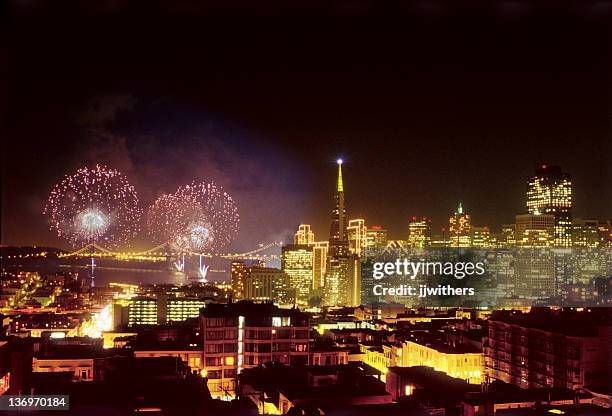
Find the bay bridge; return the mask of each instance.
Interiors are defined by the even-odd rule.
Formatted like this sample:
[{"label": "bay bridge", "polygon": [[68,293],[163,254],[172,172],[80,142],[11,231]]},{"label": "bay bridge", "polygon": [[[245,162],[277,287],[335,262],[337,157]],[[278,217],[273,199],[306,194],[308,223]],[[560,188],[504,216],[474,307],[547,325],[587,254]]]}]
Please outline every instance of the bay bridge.
[{"label": "bay bridge", "polygon": [[177,259],[192,256],[196,256],[202,258],[219,258],[241,260],[260,260],[264,261],[279,260],[280,256],[278,248],[282,246],[282,242],[272,242],[265,244],[261,244],[256,248],[245,252],[227,253],[201,253],[185,249],[178,250],[173,247],[171,243],[165,243],[144,251],[115,251],[102,247],[95,243],[91,243],[77,250],[71,252],[58,254],[58,258],[112,258],[116,260],[131,261],[140,261],[165,262],[173,259]]},{"label": "bay bridge", "polygon": [[198,257],[199,263],[197,269],[200,280],[205,282],[210,265],[206,265],[205,259],[218,258],[233,260],[259,260],[265,262],[280,259],[279,249],[282,245],[281,241],[266,244],[261,244],[256,248],[245,252],[227,253],[214,253],[196,252],[188,249],[178,250],[169,243],[165,243],[147,250],[139,251],[114,251],[103,247],[95,243],[91,243],[75,251],[58,254],[59,259],[75,259],[86,258],[90,259],[91,274],[93,279],[94,270],[97,266],[95,259],[111,259],[115,261],[136,262],[172,262],[174,268],[179,272],[186,272],[186,257]]}]

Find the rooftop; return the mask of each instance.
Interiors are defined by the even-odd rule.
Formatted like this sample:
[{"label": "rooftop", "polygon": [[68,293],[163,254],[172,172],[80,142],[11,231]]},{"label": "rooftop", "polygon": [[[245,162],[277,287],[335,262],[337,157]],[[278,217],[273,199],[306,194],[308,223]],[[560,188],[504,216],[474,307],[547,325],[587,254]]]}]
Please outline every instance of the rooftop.
[{"label": "rooftop", "polygon": [[540,308],[533,308],[527,313],[516,311],[501,310],[493,312],[489,321],[496,321],[518,325],[522,327],[544,330],[545,331],[559,333],[571,336],[598,336],[598,327],[612,326],[612,308],[564,308],[560,309]]},{"label": "rooftop", "polygon": [[471,391],[480,391],[480,385],[472,385],[462,380],[448,376],[443,372],[434,370],[433,368],[424,366],[414,366],[412,367],[389,367],[388,374],[396,374],[403,378],[408,380],[423,389],[432,392],[438,393],[443,391],[447,394],[454,393],[459,393],[464,394]]},{"label": "rooftop", "polygon": [[[390,396],[385,390],[385,385],[380,381],[367,375],[357,367],[345,365],[331,366],[315,366],[293,367],[281,365],[267,365],[245,370],[239,376],[241,383],[251,384],[254,388],[262,388],[272,396],[277,397],[279,392],[291,399],[322,399],[331,398],[341,401],[343,397],[367,396]],[[308,381],[311,375],[321,376],[326,375],[332,375],[337,378],[334,383],[323,385],[313,385]]]},{"label": "rooftop", "polygon": [[273,316],[282,317],[296,317],[305,318],[309,316],[297,309],[288,309],[280,308],[271,303],[256,303],[244,300],[234,303],[212,303],[207,305],[206,309],[201,310],[201,315],[207,317],[235,317],[239,316],[252,317],[269,317]]}]

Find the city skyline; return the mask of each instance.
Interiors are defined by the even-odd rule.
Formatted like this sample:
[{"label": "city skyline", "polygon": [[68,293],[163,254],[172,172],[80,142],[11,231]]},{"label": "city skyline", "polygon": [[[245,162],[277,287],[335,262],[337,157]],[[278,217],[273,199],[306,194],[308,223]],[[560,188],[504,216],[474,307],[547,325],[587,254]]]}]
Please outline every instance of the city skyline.
[{"label": "city skyline", "polygon": [[[69,19],[60,13],[31,25],[15,25],[16,49],[30,52],[14,56],[8,100],[8,140],[2,140],[2,244],[58,244],[39,213],[50,188],[68,172],[101,162],[121,171],[140,189],[142,200],[147,203],[191,180],[214,181],[233,194],[243,213],[242,246],[247,249],[260,239],[277,240],[291,235],[299,222],[311,223],[318,236],[326,233],[333,182],[328,179],[338,156],[346,161],[347,200],[352,218],[364,218],[403,236],[407,217],[429,215],[434,225],[446,222],[447,215],[461,199],[477,222],[496,228],[512,219],[523,207],[524,179],[540,164],[560,165],[574,177],[576,211],[586,218],[606,218],[612,211],[612,181],[608,156],[612,153],[607,108],[609,93],[606,39],[609,28],[596,14],[571,15],[562,9],[530,11],[522,29],[510,24],[512,14],[503,10],[469,13],[444,4],[445,13],[430,13],[425,10],[397,11],[410,25],[386,25],[376,21],[367,26],[356,16],[354,25],[334,19],[288,17],[291,24],[273,18],[263,27],[247,21],[236,22],[177,11],[174,17],[154,15],[146,26],[175,28],[162,36],[154,30],[146,39],[132,37],[133,25],[114,22],[111,38],[104,36],[104,17],[76,12],[80,19]],[[83,33],[76,44],[64,41],[75,33]],[[490,12],[505,22],[493,26]],[[20,10],[25,23],[30,17],[28,10]]]},{"label": "city skyline", "polygon": [[[371,229],[382,228],[387,234],[386,238],[390,241],[401,240],[406,241],[410,239],[409,235],[411,224],[418,219],[422,221],[427,221],[430,232],[434,234],[452,233],[452,216],[462,215],[468,217],[468,228],[485,228],[490,233],[502,234],[504,227],[508,224],[514,224],[516,220],[514,216],[506,221],[498,220],[493,224],[500,224],[496,227],[481,221],[472,214],[472,208],[464,208],[464,200],[457,200],[458,207],[456,211],[449,211],[440,224],[432,221],[433,216],[426,213],[419,215],[407,215],[401,230],[390,228],[385,221],[375,222],[370,221],[366,218],[352,215],[350,210],[346,213],[346,208],[342,208],[346,218],[343,223],[345,229],[354,221],[364,221]],[[515,216],[521,214],[534,213],[533,207],[529,206],[531,183],[537,177],[538,173],[550,169],[563,169],[563,167],[543,164],[535,167],[533,173],[525,176],[527,184],[523,187],[527,194],[522,194],[523,209],[516,212]],[[317,224],[312,224],[304,220],[299,220],[293,230],[289,229],[283,232],[284,239],[269,241],[262,239],[258,241],[251,247],[247,247],[247,251],[258,244],[276,241],[283,244],[291,244],[295,231],[304,224],[313,229],[308,231],[317,236],[316,240],[321,240],[321,235],[327,235],[324,231],[316,234],[313,230],[317,228],[324,229],[325,225]],[[137,247],[139,249],[146,249],[156,245],[147,234],[151,233],[143,219],[139,221],[139,230],[131,243],[118,247],[123,248]],[[338,201],[338,190],[341,197],[343,207],[345,207],[344,184],[341,167],[346,162],[340,158],[335,161],[338,168],[337,177],[335,182],[336,192],[336,212]],[[596,218],[583,216],[573,210],[573,217],[578,220],[587,220],[606,221],[612,219],[611,217]],[[572,191],[573,175],[565,172],[569,181],[568,185],[571,199],[569,209],[573,207],[574,190]],[[58,239],[56,244],[50,246],[59,248],[70,249],[70,245],[65,241]],[[3,242],[4,246],[11,246],[46,245],[34,242],[27,244],[7,244]],[[87,246],[87,241],[79,245],[73,245],[72,249]],[[448,223],[448,215],[451,215],[451,224]],[[570,227],[572,218],[570,213],[569,222]],[[139,207],[146,211],[147,206]],[[536,208],[535,213],[539,215],[540,213]]]}]

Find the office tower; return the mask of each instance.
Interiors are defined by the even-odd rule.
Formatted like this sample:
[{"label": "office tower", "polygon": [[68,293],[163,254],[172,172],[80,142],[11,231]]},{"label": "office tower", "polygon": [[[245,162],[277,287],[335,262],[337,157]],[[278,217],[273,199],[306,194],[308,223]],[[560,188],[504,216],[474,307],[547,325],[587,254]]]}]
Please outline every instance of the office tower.
[{"label": "office tower", "polygon": [[286,245],[282,247],[281,269],[288,275],[290,284],[296,291],[297,302],[303,305],[307,304],[314,286],[314,254],[313,246],[307,245],[294,245]]},{"label": "office tower", "polygon": [[610,369],[609,348],[612,342],[612,333],[609,329],[609,318],[607,308],[596,308],[592,310],[580,312],[564,309],[533,309],[528,313],[518,313],[514,311],[495,311],[488,322],[488,337],[484,343],[485,370],[490,378],[503,381],[524,388],[564,388],[575,390],[602,382],[607,383]]},{"label": "office tower", "polygon": [[461,202],[460,201],[457,210],[449,219],[450,247],[470,247],[471,243],[470,239],[471,223],[470,215],[464,212]]},{"label": "office tower", "polygon": [[607,247],[612,247],[612,220],[608,220],[604,221],[598,221],[598,231],[600,239],[602,246]]},{"label": "office tower", "polygon": [[166,310],[167,322],[177,322],[184,321],[189,318],[198,318],[200,309],[206,306],[204,299],[192,298],[176,298],[168,298],[166,302]]},{"label": "office tower", "polygon": [[380,297],[374,294],[374,286],[381,283],[379,280],[374,279],[374,263],[385,260],[382,255],[382,249],[376,250],[379,253],[375,253],[372,249],[368,249],[367,254],[369,254],[361,259],[361,303],[364,304],[371,304],[379,301]]},{"label": "office tower", "polygon": [[315,242],[310,244],[313,250],[313,289],[318,290],[323,288],[325,283],[325,274],[327,266],[328,250],[329,242]]},{"label": "office tower", "polygon": [[246,278],[248,273],[248,267],[244,261],[235,261],[231,263],[230,276],[230,283],[233,293],[234,299],[244,299],[245,293],[246,282]]},{"label": "office tower", "polygon": [[385,249],[388,241],[388,234],[386,229],[382,229],[382,227],[378,226],[371,226],[367,231],[367,246],[373,248],[377,249],[381,248]]},{"label": "office tower", "polygon": [[214,398],[230,398],[235,396],[237,375],[245,368],[251,368],[269,362],[274,362],[290,365],[307,365],[309,353],[309,332],[310,324],[308,315],[293,309],[281,309],[271,304],[257,304],[247,301],[231,304],[211,304],[200,312],[200,325],[204,348],[203,357],[204,370],[206,375],[210,392]]},{"label": "office tower", "polygon": [[314,233],[315,232],[311,231],[311,226],[307,224],[300,224],[297,231],[294,236],[294,244],[300,244],[302,245],[306,244],[310,244],[314,242]]},{"label": "office tower", "polygon": [[336,192],[334,198],[335,202],[335,206],[332,212],[332,218],[330,227],[329,244],[329,257],[339,257],[349,255],[347,230],[346,213],[344,189],[342,175],[342,160],[338,158],[338,172]]},{"label": "office tower", "polygon": [[132,298],[130,302],[128,316],[128,325],[155,325],[162,322],[158,318],[158,300],[154,298],[140,297]]},{"label": "office tower", "polygon": [[581,219],[574,219],[572,223],[573,227],[572,234],[572,246],[577,247],[588,247],[592,248],[602,246],[598,228],[599,224],[597,220]]},{"label": "office tower", "polygon": [[472,227],[470,235],[471,245],[472,247],[481,248],[488,248],[493,246],[492,241],[492,237],[490,231],[488,227],[484,226],[485,227]]},{"label": "office tower", "polygon": [[361,303],[361,265],[360,256],[356,254],[349,255],[348,270],[347,274],[348,276],[348,281],[346,305],[349,306],[359,306]]},{"label": "office tower", "polygon": [[550,250],[554,242],[555,219],[553,215],[545,214],[521,214],[516,216],[516,224],[515,233],[517,250],[515,254],[515,265],[514,286],[515,294],[527,298],[548,297],[554,295],[556,291],[555,274],[555,254]]},{"label": "office tower", "polygon": [[553,246],[555,237],[555,219],[554,215],[548,214],[518,214],[516,218],[515,237],[517,246],[526,247],[548,247]]},{"label": "office tower", "polygon": [[571,213],[572,199],[572,185],[569,173],[564,173],[559,166],[553,166],[543,165],[536,169],[536,175],[527,179],[527,200],[526,202],[528,213],[533,214],[552,214],[555,218],[554,245],[557,247],[571,247],[571,241],[572,215]]},{"label": "office tower", "polygon": [[347,229],[350,253],[360,255],[367,245],[367,228],[365,224],[365,220],[361,219],[355,219],[349,221]]},{"label": "office tower", "polygon": [[357,306],[361,304],[362,284],[361,265],[360,256],[353,254],[346,257],[332,258],[329,259],[328,268],[326,275],[323,304],[330,306]]},{"label": "office tower", "polygon": [[292,289],[288,275],[279,269],[255,266],[250,268],[246,281],[245,297],[250,300],[259,301],[266,301],[273,302],[280,305],[293,305],[295,302],[295,289]]},{"label": "office tower", "polygon": [[450,238],[448,234],[444,232],[444,228],[442,234],[436,234],[432,235],[431,243],[431,247],[434,248],[442,248],[449,247],[450,245]]},{"label": "office tower", "polygon": [[502,248],[510,248],[516,246],[515,231],[515,224],[503,224],[501,229],[501,233],[498,242],[498,246]]},{"label": "office tower", "polygon": [[408,238],[407,243],[409,248],[425,248],[430,246],[431,242],[431,221],[428,217],[423,217],[419,219],[414,215],[408,225]]},{"label": "office tower", "polygon": [[325,294],[323,304],[330,306],[345,306],[347,302],[349,286],[349,258],[345,256],[346,257],[330,257],[328,260],[328,267],[326,273],[324,291]]}]

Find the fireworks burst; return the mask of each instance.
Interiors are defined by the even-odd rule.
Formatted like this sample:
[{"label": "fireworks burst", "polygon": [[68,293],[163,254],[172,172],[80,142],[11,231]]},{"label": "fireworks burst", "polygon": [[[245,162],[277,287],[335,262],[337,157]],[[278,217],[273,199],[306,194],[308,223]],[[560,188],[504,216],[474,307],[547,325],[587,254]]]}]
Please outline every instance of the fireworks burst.
[{"label": "fireworks burst", "polygon": [[54,186],[49,197],[44,213],[49,216],[52,230],[56,231],[59,236],[66,239],[74,246],[91,243],[98,243],[106,247],[115,247],[125,244],[137,234],[141,211],[138,205],[138,197],[133,187],[119,171],[97,165],[91,169],[86,167],[78,170],[75,174],[66,176],[62,181]]},{"label": "fireworks burst", "polygon": [[239,221],[238,210],[231,196],[213,183],[195,183],[179,187],[174,194],[160,196],[148,210],[147,220],[148,232],[157,243],[171,242],[176,249],[198,252],[217,252],[232,241],[237,236]]}]

